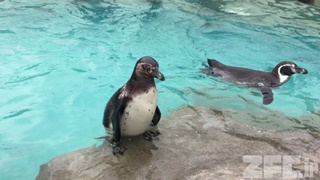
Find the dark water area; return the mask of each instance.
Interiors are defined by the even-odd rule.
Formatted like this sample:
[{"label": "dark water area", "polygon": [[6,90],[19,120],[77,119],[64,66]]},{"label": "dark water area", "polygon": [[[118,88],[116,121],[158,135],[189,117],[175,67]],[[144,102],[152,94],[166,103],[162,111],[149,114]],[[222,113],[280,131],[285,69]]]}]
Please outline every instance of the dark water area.
[{"label": "dark water area", "polygon": [[301,2],[312,5],[319,6],[320,6],[320,1],[318,0],[298,0]]}]

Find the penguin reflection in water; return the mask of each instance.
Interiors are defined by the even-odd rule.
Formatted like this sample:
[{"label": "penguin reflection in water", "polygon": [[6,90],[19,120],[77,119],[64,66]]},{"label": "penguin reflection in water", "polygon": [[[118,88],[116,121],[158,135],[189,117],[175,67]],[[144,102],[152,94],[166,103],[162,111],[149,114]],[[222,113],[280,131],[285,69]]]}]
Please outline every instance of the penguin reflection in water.
[{"label": "penguin reflection in water", "polygon": [[280,86],[285,83],[290,79],[290,76],[297,73],[302,74],[307,74],[308,72],[307,70],[299,67],[294,63],[290,61],[284,61],[275,66],[272,72],[266,72],[254,70],[238,67],[228,66],[223,64],[216,60],[208,59],[209,66],[204,64],[208,69],[201,69],[202,72],[208,75],[213,76],[217,76],[221,78],[232,82],[237,84],[246,85],[246,86],[259,89],[263,96],[263,104],[267,105],[272,103],[273,99],[273,94],[271,88],[274,88]]},{"label": "penguin reflection in water", "polygon": [[112,129],[112,135],[110,139],[113,147],[113,154],[123,154],[126,149],[120,143],[121,136],[137,136],[143,134],[144,138],[150,141],[161,133],[148,130],[149,126],[156,126],[161,118],[161,113],[157,103],[158,96],[154,78],[157,78],[162,81],[166,80],[164,76],[159,70],[159,66],[155,59],[146,56],[139,59],[135,66],[135,67],[130,79],[121,88],[116,91],[110,99],[105,108],[103,119],[103,124],[106,130],[107,131]]}]

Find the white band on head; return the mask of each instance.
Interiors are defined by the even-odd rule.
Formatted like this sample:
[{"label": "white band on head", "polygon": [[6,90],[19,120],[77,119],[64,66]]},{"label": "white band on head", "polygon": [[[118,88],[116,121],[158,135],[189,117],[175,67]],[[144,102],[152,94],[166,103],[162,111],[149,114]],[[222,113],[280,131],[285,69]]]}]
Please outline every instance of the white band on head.
[{"label": "white band on head", "polygon": [[283,64],[285,65],[281,65],[278,69],[278,74],[280,81],[280,83],[282,83],[286,82],[289,78],[289,76],[287,75],[280,74],[282,73],[280,71],[282,67],[286,66],[295,67],[295,65],[293,64]]}]

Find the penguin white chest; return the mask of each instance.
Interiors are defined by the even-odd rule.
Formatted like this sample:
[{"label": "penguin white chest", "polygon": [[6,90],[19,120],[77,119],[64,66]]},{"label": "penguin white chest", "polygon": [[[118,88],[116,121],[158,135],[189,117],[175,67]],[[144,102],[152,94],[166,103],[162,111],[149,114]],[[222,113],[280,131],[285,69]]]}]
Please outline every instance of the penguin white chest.
[{"label": "penguin white chest", "polygon": [[150,88],[150,89],[138,95],[134,96],[130,102],[129,101],[124,111],[120,121],[121,135],[128,136],[135,136],[140,135],[147,131],[152,120],[157,106],[157,97],[158,97],[156,88]]}]

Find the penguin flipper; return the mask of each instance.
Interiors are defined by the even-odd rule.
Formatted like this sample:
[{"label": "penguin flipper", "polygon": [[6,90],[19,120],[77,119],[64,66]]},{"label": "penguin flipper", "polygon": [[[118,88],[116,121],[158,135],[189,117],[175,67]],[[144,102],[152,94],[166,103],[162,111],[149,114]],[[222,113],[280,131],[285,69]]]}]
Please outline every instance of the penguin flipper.
[{"label": "penguin flipper", "polygon": [[273,93],[271,88],[269,87],[262,87],[259,89],[263,96],[263,104],[266,105],[271,104],[273,101]]},{"label": "penguin flipper", "polygon": [[155,112],[155,113],[152,120],[151,125],[152,126],[156,126],[159,122],[161,117],[161,113],[159,108],[157,105]]},{"label": "penguin flipper", "polygon": [[111,119],[113,131],[112,143],[113,149],[113,155],[114,155],[118,154],[123,155],[126,150],[126,147],[122,146],[120,143],[121,136],[120,121],[121,113],[123,112],[124,108],[124,97],[120,97],[122,98],[119,98],[119,102],[113,112],[111,116]]},{"label": "penguin flipper", "polygon": [[118,145],[120,141],[121,137],[120,121],[120,117],[121,113],[124,109],[124,99],[123,97],[119,99],[119,102],[116,107],[112,113],[111,118],[113,133],[113,141],[114,145]]}]

